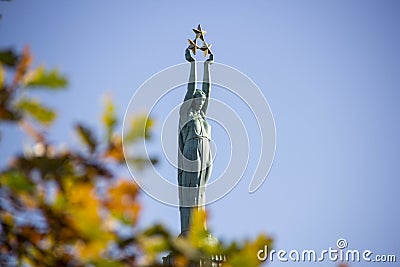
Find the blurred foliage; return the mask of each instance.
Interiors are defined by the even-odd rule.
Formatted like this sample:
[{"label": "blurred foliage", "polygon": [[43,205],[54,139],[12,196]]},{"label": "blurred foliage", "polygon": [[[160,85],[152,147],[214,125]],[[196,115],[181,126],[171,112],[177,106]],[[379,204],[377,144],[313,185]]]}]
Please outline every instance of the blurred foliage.
[{"label": "blurred foliage", "polygon": [[35,99],[21,98],[16,104],[16,108],[23,112],[32,117],[41,123],[45,125],[49,125],[53,122],[56,117],[56,113],[48,107],[44,107],[39,101]]},{"label": "blurred foliage", "polygon": [[57,70],[46,71],[44,67],[40,65],[40,67],[28,73],[25,76],[24,82],[26,87],[34,87],[32,88],[39,87],[44,87],[47,89],[58,89],[66,86],[67,84],[67,80],[59,74]]},{"label": "blurred foliage", "polygon": [[14,52],[14,51],[10,49],[6,49],[1,51],[0,52],[0,60],[2,63],[3,64],[12,67],[16,65],[18,61],[18,57],[17,56]]},{"label": "blurred foliage", "polygon": [[[104,130],[103,138],[98,136],[88,127],[81,123],[76,124],[75,131],[83,146],[83,150],[71,147],[62,148],[48,140],[48,129],[56,117],[56,112],[33,97],[31,88],[40,88],[45,90],[64,89],[67,85],[67,79],[56,70],[48,70],[41,66],[37,68],[31,68],[33,58],[27,47],[20,53],[8,49],[0,51],[0,126],[5,122],[14,123],[32,138],[33,145],[11,159],[9,164],[0,171],[0,266],[161,266],[160,257],[170,253],[175,257],[174,266],[183,266],[218,255],[225,255],[227,259],[225,266],[260,266],[256,256],[258,250],[272,243],[267,236],[261,235],[254,241],[226,244],[220,243],[205,230],[206,213],[202,211],[195,212],[190,233],[185,237],[175,238],[163,225],[153,225],[141,230],[137,225],[140,216],[141,206],[138,200],[139,188],[127,178],[117,176],[118,166],[125,166],[121,134],[115,131],[119,122],[111,98],[106,98],[103,113],[101,117]],[[125,141],[132,145],[137,141],[150,138],[153,121],[142,113],[127,119],[129,130]],[[138,169],[142,169],[151,164],[155,164],[158,160],[140,155],[127,155],[126,160],[132,161]]]}]

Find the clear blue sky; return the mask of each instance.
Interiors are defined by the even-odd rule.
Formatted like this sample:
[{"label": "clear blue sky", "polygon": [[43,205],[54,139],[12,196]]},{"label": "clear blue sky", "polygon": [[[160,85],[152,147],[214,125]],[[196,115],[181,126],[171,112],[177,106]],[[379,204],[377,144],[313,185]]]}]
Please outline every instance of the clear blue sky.
[{"label": "clear blue sky", "polygon": [[[277,249],[328,249],[341,237],[346,238],[351,249],[370,249],[379,254],[396,254],[400,261],[399,217],[400,211],[399,201],[400,101],[400,2],[395,0],[283,1],[200,1],[196,2],[146,1],[141,2],[129,1],[29,1],[15,0],[11,2],[0,2],[0,12],[3,16],[0,26],[0,47],[11,46],[21,49],[24,44],[29,44],[37,62],[50,67],[57,67],[68,76],[70,83],[69,90],[52,95],[42,94],[48,104],[59,109],[60,115],[52,135],[53,140],[66,143],[76,143],[71,126],[73,122],[82,121],[98,128],[103,92],[110,92],[117,104],[121,118],[133,92],[150,76],[167,67],[184,62],[183,52],[187,45],[186,39],[193,36],[191,29],[199,23],[208,31],[206,38],[212,43],[216,61],[235,67],[250,77],[260,87],[269,103],[275,118],[277,134],[277,147],[275,161],[267,180],[255,194],[249,194],[247,190],[250,179],[245,177],[232,192],[221,200],[209,206],[211,231],[220,239],[227,240],[255,237],[257,233],[264,232],[274,236]],[[160,220],[175,233],[179,232],[178,209],[160,204],[143,194],[143,225]],[[21,150],[21,144],[30,142],[9,128],[4,134],[0,147],[0,157],[3,166],[6,153]],[[316,266],[335,266],[328,261]],[[290,263],[294,266],[309,266],[310,264]],[[365,266],[354,262],[351,266]],[[281,262],[270,266],[283,266]]]}]

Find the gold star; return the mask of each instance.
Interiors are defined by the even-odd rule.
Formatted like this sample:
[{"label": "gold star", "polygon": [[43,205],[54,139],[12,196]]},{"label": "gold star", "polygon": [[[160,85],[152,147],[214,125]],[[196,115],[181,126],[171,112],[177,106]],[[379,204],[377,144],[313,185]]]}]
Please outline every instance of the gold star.
[{"label": "gold star", "polygon": [[194,31],[196,35],[195,40],[199,38],[200,40],[204,41],[204,33],[205,35],[206,31],[202,30],[200,23],[197,28],[198,29],[193,29],[193,31]]},{"label": "gold star", "polygon": [[204,53],[204,57],[208,56],[206,55],[208,54],[212,54],[211,48],[212,44],[207,44],[204,40],[203,42],[203,46],[199,49],[202,50]]},{"label": "gold star", "polygon": [[191,51],[192,49],[192,51],[195,56],[196,52],[196,49],[200,49],[200,48],[196,43],[195,41],[196,39],[193,41],[190,39],[188,39],[189,47],[188,47]]}]

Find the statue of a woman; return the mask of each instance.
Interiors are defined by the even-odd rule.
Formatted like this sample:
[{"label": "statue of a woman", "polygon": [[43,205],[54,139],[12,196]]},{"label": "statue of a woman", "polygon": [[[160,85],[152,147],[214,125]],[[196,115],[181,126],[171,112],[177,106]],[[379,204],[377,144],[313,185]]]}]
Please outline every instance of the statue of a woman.
[{"label": "statue of a woman", "polygon": [[189,229],[193,209],[204,209],[205,203],[205,186],[210,177],[212,169],[212,157],[210,148],[211,132],[211,128],[206,119],[206,115],[209,102],[210,90],[210,65],[214,59],[211,53],[209,59],[204,62],[204,73],[202,89],[195,89],[196,85],[196,61],[191,55],[189,49],[186,49],[185,57],[191,64],[189,81],[184,101],[180,108],[179,131],[178,171],[180,209],[181,235],[185,235]]}]

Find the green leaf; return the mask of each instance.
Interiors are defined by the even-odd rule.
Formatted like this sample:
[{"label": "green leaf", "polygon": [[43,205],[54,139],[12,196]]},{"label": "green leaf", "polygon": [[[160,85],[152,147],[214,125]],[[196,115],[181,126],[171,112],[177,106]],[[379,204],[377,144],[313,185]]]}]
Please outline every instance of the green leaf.
[{"label": "green leaf", "polygon": [[17,63],[19,58],[18,57],[11,49],[6,49],[8,50],[0,50],[0,62],[1,62],[5,65],[7,65],[11,67],[15,66]]},{"label": "green leaf", "polygon": [[28,178],[21,173],[17,171],[14,171],[3,174],[0,177],[1,184],[8,185],[11,189],[16,191],[17,192],[28,192],[28,193],[32,192],[34,188],[34,184],[30,181],[29,182]]},{"label": "green leaf", "polygon": [[56,113],[52,110],[49,108],[42,105],[39,101],[34,99],[22,98],[21,100],[17,102],[16,106],[17,108],[31,116],[39,122],[47,126],[51,124],[54,120],[56,117]]},{"label": "green leaf", "polygon": [[88,147],[90,152],[92,153],[96,150],[97,144],[97,142],[93,134],[89,128],[81,124],[79,124],[75,127],[78,134],[78,135],[83,143],[84,144]]},{"label": "green leaf", "polygon": [[57,69],[49,70],[50,71],[45,70],[43,66],[40,66],[35,70],[27,74],[25,78],[25,86],[30,87],[43,87],[55,89],[58,88],[62,88],[66,86],[67,86],[67,79],[59,74]]}]

